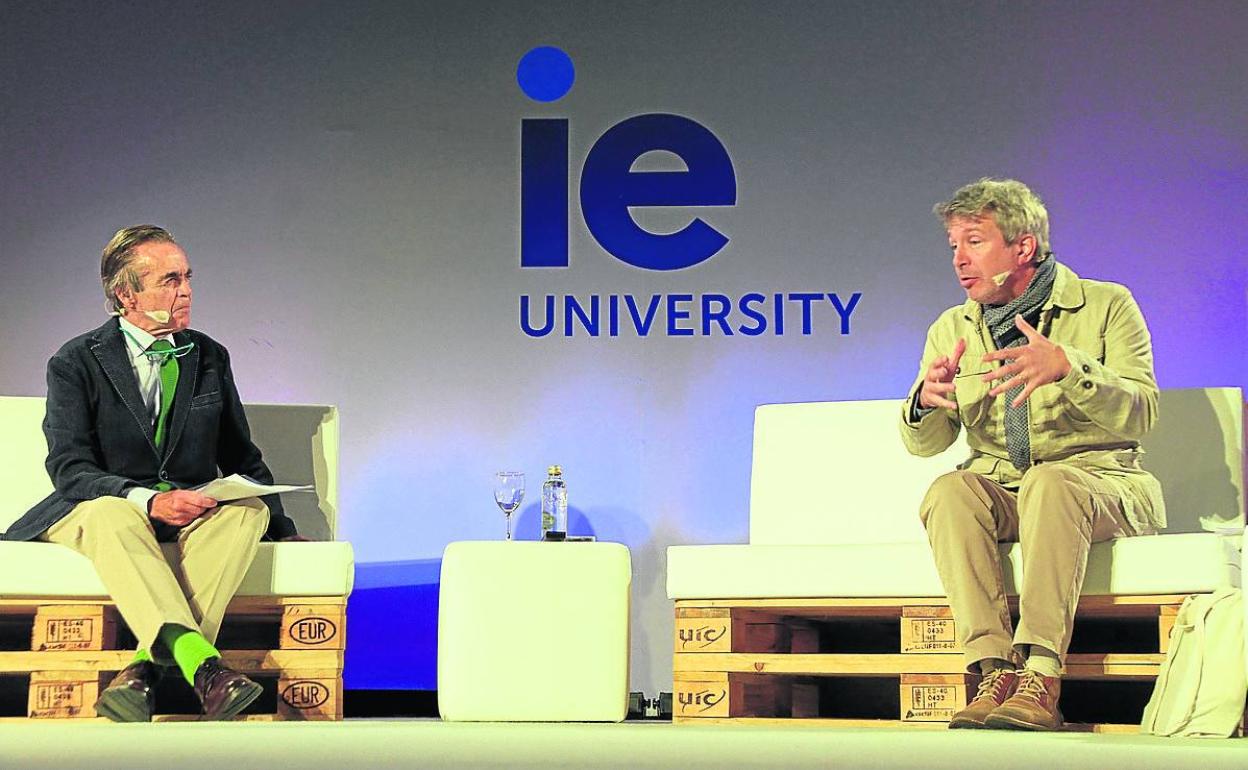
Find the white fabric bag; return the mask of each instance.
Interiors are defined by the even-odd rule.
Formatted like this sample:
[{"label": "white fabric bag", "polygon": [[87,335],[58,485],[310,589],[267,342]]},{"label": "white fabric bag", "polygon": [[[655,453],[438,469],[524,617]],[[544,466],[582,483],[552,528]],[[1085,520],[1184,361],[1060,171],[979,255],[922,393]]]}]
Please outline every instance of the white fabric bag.
[{"label": "white fabric bag", "polygon": [[1241,589],[1222,588],[1213,593],[1189,596],[1182,604],[1170,635],[1170,645],[1141,723],[1141,733],[1177,737],[1229,737],[1235,733],[1244,714],[1248,688],[1245,669],[1244,602]]}]

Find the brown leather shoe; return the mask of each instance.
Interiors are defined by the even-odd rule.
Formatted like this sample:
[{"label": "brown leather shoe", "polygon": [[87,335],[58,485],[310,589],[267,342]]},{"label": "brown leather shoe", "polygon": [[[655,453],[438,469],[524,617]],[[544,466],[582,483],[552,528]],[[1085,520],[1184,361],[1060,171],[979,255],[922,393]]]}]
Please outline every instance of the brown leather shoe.
[{"label": "brown leather shoe", "polygon": [[988,728],[1051,731],[1061,729],[1063,718],[1058,707],[1058,701],[1060,697],[1061,681],[1060,677],[1046,677],[1034,671],[1024,670],[1018,672],[1018,684],[1014,694],[999,707],[991,712],[985,720]]},{"label": "brown leather shoe", "polygon": [[99,694],[95,704],[96,713],[115,722],[150,722],[154,708],[154,688],[160,677],[160,668],[150,661],[137,661],[121,670],[111,681],[105,690]]},{"label": "brown leather shoe", "polygon": [[1007,669],[997,669],[982,677],[976,695],[966,707],[954,715],[948,725],[949,729],[982,729],[986,727],[985,719],[1013,694],[1018,680],[1018,672]]},{"label": "brown leather shoe", "polygon": [[202,703],[205,716],[211,720],[225,720],[237,715],[259,696],[262,690],[261,686],[243,674],[224,666],[220,658],[214,657],[204,661],[194,673],[194,689]]}]

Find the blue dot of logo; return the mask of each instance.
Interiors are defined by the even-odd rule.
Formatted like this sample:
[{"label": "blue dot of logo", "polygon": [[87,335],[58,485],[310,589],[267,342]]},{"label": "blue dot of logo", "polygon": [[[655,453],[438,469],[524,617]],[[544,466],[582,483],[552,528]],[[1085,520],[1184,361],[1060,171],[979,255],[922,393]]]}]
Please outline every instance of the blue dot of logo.
[{"label": "blue dot of logo", "polygon": [[575,70],[571,57],[562,49],[552,46],[543,46],[531,49],[520,60],[517,67],[516,78],[521,90],[531,99],[541,102],[553,102],[563,97],[571,88],[575,79]]}]

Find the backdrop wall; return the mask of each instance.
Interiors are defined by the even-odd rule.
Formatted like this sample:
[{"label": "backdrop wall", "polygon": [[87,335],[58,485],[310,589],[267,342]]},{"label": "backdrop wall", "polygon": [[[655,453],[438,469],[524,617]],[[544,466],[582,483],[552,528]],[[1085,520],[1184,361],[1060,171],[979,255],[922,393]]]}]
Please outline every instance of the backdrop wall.
[{"label": "backdrop wall", "polygon": [[[244,400],[339,404],[342,424],[340,536],[354,542],[360,569],[351,613],[347,687],[433,689],[437,562],[448,541],[502,537],[503,521],[490,496],[493,470],[525,469],[530,493],[517,517],[520,537],[536,536],[538,491],[547,464],[562,463],[569,483],[573,530],[629,544],[633,555],[633,690],[670,689],[671,611],[662,586],[668,544],[745,541],[753,406],[769,402],[901,397],[914,377],[926,326],[961,297],[931,205],[980,175],[1017,176],[1048,201],[1057,256],[1082,275],[1123,282],[1134,291],[1151,328],[1162,386],[1248,385],[1244,211],[1248,210],[1247,8],[1241,3],[509,2],[2,2],[0,6],[0,394],[43,395],[44,362],[63,341],[103,321],[97,254],[115,228],[145,221],[171,228],[196,270],[194,324],[229,346]],[[671,234],[698,216],[729,240],[712,258],[681,270],[649,271],[612,256],[587,229],[579,201],[582,165],[597,140],[620,121],[654,112],[684,116],[706,128],[728,153],[735,178],[735,204],[633,211],[647,230]],[[521,121],[540,117],[568,120],[568,268],[522,268],[520,262]],[[534,46],[557,46],[571,55],[577,77],[570,93],[549,104],[531,100],[516,84],[518,60]],[[619,335],[562,324],[565,296],[607,312],[612,294],[620,298]],[[785,298],[785,331],[776,334],[773,294],[861,294],[844,327],[831,301],[811,302],[808,335],[802,332],[802,302]],[[545,296],[555,297],[558,324],[544,337],[522,331],[520,297],[531,297],[532,325],[545,323]],[[642,337],[624,307],[627,294],[644,310],[660,295],[654,328]],[[738,302],[757,292],[767,331],[749,336]],[[701,312],[708,293],[730,300],[729,335]],[[638,170],[682,170],[681,159],[659,152],[640,159]]]}]

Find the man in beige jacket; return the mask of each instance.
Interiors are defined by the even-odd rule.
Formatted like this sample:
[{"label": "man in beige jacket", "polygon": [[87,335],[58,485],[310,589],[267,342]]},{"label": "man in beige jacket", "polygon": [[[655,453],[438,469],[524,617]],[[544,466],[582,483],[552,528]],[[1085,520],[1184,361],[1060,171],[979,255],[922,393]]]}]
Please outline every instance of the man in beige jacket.
[{"label": "man in beige jacket", "polygon": [[[934,209],[948,231],[953,267],[968,301],[944,312],[929,329],[917,381],[901,412],[901,435],[909,452],[926,457],[944,451],[965,427],[971,455],[958,469],[935,480],[920,509],[970,672],[983,674],[977,695],[949,726],[1051,730],[1060,727],[1060,670],[1069,642],[1090,544],[1110,538],[1154,533],[1165,525],[1164,505],[1157,479],[1139,467],[1139,440],[1156,421],[1158,396],[1148,329],[1130,292],[1122,285],[1083,279],[1055,260],[1049,248],[1048,215],[1041,200],[1020,181],[984,179],[964,187]],[[1019,625],[1012,630],[997,542],[1020,542],[1024,567],[1019,592]]]}]

